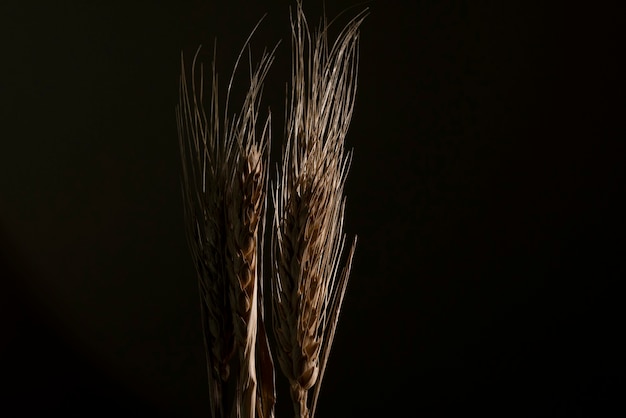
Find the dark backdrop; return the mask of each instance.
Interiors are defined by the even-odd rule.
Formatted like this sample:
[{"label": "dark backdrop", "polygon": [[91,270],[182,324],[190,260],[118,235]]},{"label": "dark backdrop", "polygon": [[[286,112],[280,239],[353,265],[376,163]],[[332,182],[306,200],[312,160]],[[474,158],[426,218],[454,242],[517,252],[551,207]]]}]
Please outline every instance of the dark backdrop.
[{"label": "dark backdrop", "polygon": [[[609,9],[572,6],[548,9],[523,2],[374,2],[362,30],[359,94],[347,145],[356,150],[348,182],[347,233],[360,235],[356,259],[319,406],[319,416],[457,416],[469,413],[498,416],[605,416],[609,412],[624,412],[623,295],[615,284],[624,277],[624,234],[622,197],[624,190],[623,92],[618,81],[618,12]],[[208,59],[216,36],[218,67],[224,81],[242,44],[262,13],[269,13],[253,40],[254,52],[283,39],[264,95],[275,117],[274,152],[280,148],[285,85],[289,71],[288,2],[198,1],[157,2],[3,2],[0,180],[0,355],[2,384],[0,416],[25,416],[207,416],[208,409],[195,277],[184,239],[175,117],[180,50],[190,53],[202,42]],[[278,416],[290,416],[290,400],[280,377]],[[356,1],[327,1],[327,15],[334,17]],[[322,1],[304,2],[312,23],[320,17]],[[364,7],[351,8],[340,22]]]}]

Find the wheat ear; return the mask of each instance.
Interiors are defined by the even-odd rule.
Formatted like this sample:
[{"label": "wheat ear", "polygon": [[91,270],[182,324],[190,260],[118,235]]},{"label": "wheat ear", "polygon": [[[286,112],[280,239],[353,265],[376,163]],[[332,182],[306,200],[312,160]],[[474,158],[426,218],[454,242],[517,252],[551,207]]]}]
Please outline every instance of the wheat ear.
[{"label": "wheat ear", "polygon": [[[239,114],[228,118],[228,104],[233,78],[229,82],[222,130],[219,115],[217,77],[214,63],[208,118],[203,99],[204,81],[202,64],[199,77],[195,72],[199,48],[191,65],[191,93],[188,88],[183,59],[181,65],[180,93],[177,115],[183,174],[182,185],[188,241],[196,267],[201,297],[201,314],[208,369],[211,413],[213,418],[225,416],[225,405],[231,405],[230,416],[252,418],[258,413],[264,417],[272,417],[274,400],[273,379],[259,388],[257,382],[256,345],[263,344],[262,360],[266,361],[269,354],[264,335],[257,335],[258,322],[262,317],[262,305],[259,299],[259,283],[261,283],[262,238],[267,190],[267,174],[271,116],[262,124],[258,124],[258,112],[264,78],[273,60],[274,52],[264,53],[254,72],[250,67],[250,86]],[[233,75],[241,57],[240,53]],[[269,369],[263,366],[264,374]]]},{"label": "wheat ear", "polygon": [[[273,191],[275,207],[272,241],[272,317],[277,346],[277,357],[282,371],[290,382],[292,400],[296,417],[313,417],[325,368],[334,336],[356,243],[356,238],[352,245],[344,267],[339,271],[345,240],[343,221],[345,207],[344,184],[352,154],[344,152],[344,141],[352,114],[356,89],[359,27],[365,17],[365,12],[358,15],[342,30],[332,48],[328,47],[327,34],[328,26],[325,22],[315,34],[313,42],[301,5],[298,0],[295,17],[291,19],[293,51],[291,93],[285,145],[279,179]],[[314,395],[308,399],[310,389]]]}]

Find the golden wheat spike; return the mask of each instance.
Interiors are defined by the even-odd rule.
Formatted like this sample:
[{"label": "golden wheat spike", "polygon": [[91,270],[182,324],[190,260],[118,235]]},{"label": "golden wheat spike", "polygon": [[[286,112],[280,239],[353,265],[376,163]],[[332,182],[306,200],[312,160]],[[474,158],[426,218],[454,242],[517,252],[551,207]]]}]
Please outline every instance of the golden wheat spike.
[{"label": "golden wheat spike", "polygon": [[[200,75],[196,76],[198,49],[191,65],[191,80],[187,81],[185,66],[182,58],[179,102],[177,109],[178,129],[183,173],[182,184],[187,238],[197,272],[201,299],[201,312],[208,371],[211,414],[214,418],[228,416],[254,418],[258,410],[263,417],[273,417],[274,394],[273,375],[268,375],[268,366],[256,364],[256,344],[266,344],[265,335],[257,336],[258,322],[262,315],[262,306],[258,296],[258,289],[262,280],[262,248],[267,189],[267,174],[271,118],[269,114],[265,122],[258,123],[258,112],[263,83],[274,57],[274,51],[264,52],[258,65],[250,74],[250,86],[239,113],[229,118],[228,100],[233,80],[229,82],[223,121],[220,127],[217,81],[214,63],[208,117],[204,105],[204,85],[203,68],[200,64]],[[267,347],[262,345],[262,362],[272,361]],[[259,388],[256,369],[263,370],[265,375]],[[244,50],[235,64],[234,73]]]},{"label": "golden wheat spike", "polygon": [[[357,77],[359,29],[366,12],[361,13],[348,23],[329,50],[328,43],[328,25],[324,25],[311,35],[300,1],[292,21],[292,77],[285,145],[279,179],[273,191],[275,205],[272,252],[273,268],[272,293],[272,315],[277,347],[276,355],[282,371],[290,382],[292,400],[296,417],[313,417],[348,279],[356,239],[351,247],[345,266],[339,271],[344,246],[343,219],[345,208],[344,185],[351,157],[344,149],[344,141],[353,111]],[[310,390],[314,395],[309,399]]]}]

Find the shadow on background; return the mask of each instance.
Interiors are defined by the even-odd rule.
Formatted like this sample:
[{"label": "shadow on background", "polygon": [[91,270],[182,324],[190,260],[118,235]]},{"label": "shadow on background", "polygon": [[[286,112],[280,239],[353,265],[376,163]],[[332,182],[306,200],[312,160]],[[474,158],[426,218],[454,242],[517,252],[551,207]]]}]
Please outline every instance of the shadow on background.
[{"label": "shadow on background", "polygon": [[81,351],[79,347],[50,316],[50,312],[36,300],[36,295],[26,287],[33,272],[0,228],[0,326],[2,330],[0,341],[0,357],[2,361],[2,374],[3,388],[0,398],[0,414],[7,417],[28,416],[35,417],[55,415],[64,416],[114,416],[147,415],[158,417],[173,416],[156,407],[147,400],[139,397],[101,368],[93,358]]}]

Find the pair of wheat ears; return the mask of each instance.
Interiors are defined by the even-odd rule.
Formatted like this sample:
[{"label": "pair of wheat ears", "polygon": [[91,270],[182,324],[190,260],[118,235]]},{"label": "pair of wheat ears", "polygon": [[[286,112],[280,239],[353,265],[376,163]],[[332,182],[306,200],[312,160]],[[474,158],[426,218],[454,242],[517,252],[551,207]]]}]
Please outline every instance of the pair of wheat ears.
[{"label": "pair of wheat ears", "polygon": [[[223,120],[218,107],[218,84],[214,59],[208,108],[203,101],[204,82],[202,64],[199,77],[196,72],[197,52],[193,60],[189,84],[182,59],[179,100],[176,111],[182,164],[182,185],[187,237],[198,278],[212,417],[273,417],[275,401],[274,365],[265,328],[263,277],[263,255],[267,201],[271,112],[262,124],[258,120],[263,83],[274,58],[275,49],[264,53],[258,65],[250,74],[250,85],[239,114],[228,116],[228,104],[233,78],[229,82]],[[345,202],[343,191],[352,153],[344,151],[344,141],[353,111],[357,77],[359,28],[367,12],[361,12],[344,27],[330,48],[328,42],[328,25],[325,20],[312,35],[299,0],[291,19],[292,39],[292,72],[282,162],[271,190],[274,205],[271,245],[272,274],[270,280],[271,320],[275,341],[275,351],[280,368],[289,381],[295,417],[313,417],[349,276],[356,240],[352,243],[344,265],[340,266],[346,238],[343,229]]]}]

